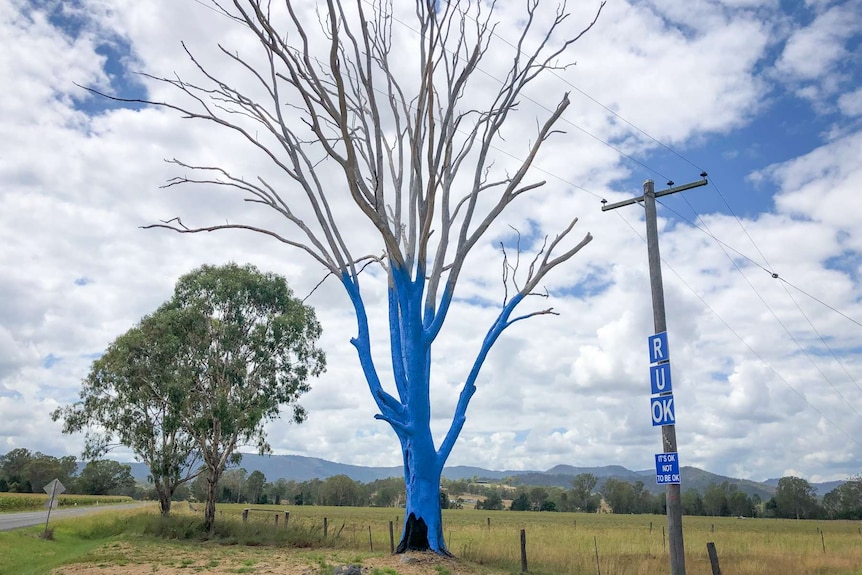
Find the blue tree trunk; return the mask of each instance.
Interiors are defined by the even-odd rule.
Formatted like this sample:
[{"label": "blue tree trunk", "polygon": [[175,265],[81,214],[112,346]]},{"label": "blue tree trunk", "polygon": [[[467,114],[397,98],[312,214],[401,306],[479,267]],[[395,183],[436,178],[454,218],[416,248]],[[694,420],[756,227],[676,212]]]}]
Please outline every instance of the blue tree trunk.
[{"label": "blue tree trunk", "polygon": [[402,449],[404,460],[406,495],[405,517],[401,540],[396,550],[397,554],[410,550],[430,550],[443,554],[448,554],[443,536],[442,517],[440,503],[440,489],[441,467],[437,462],[437,454],[429,431],[423,438],[418,440],[411,438],[402,441]]}]

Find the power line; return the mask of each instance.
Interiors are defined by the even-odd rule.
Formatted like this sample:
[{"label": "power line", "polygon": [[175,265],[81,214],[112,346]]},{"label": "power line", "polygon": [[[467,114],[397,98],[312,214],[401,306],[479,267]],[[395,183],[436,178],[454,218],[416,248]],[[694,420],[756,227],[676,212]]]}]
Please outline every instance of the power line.
[{"label": "power line", "polygon": [[[756,358],[771,371],[775,374],[775,376],[798,396],[802,399],[802,401],[828,423],[847,437],[852,442],[862,447],[862,443],[854,436],[828,417],[819,409],[809,402],[806,396],[787,381],[775,367],[774,367],[764,358],[733,329],[684,279],[664,258],[661,258],[662,265],[668,267],[682,284],[700,301],[702,305],[714,315],[749,351]],[[617,214],[630,229],[646,244],[646,239],[640,234],[622,214]]]},{"label": "power line", "polygon": [[803,295],[825,307],[831,311],[858,326],[862,328],[862,322],[848,315],[835,307],[813,295],[792,283],[772,269],[768,268],[722,240],[710,232],[690,220],[667,204],[662,203],[662,206],[695,229],[703,233],[709,237],[724,249],[730,250],[742,258],[771,276],[774,279],[779,280]]},{"label": "power line", "polygon": [[[818,372],[822,377],[856,416],[862,420],[862,416],[813,359],[790,330],[784,322],[748,278],[742,269],[732,257],[731,257],[719,242],[720,248],[739,274],[781,327],[797,348]],[[714,237],[707,225],[698,215],[698,217],[705,227],[707,233],[710,237]],[[836,355],[821,336],[821,341],[834,356]],[[813,329],[813,324],[809,322]],[[663,202],[663,206],[667,207]],[[807,318],[803,312],[803,316]]]}]

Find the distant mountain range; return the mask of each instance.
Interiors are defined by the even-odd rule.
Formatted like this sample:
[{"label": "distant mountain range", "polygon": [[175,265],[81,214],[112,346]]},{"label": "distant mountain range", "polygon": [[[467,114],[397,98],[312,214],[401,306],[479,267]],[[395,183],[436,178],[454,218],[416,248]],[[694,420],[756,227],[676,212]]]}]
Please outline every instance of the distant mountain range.
[{"label": "distant mountain range", "polygon": [[[443,476],[450,480],[473,479],[496,482],[508,477],[511,484],[570,488],[573,477],[582,473],[590,473],[599,478],[599,486],[610,477],[629,482],[642,481],[646,489],[653,493],[663,492],[665,487],[655,484],[655,473],[652,469],[635,471],[616,465],[596,467],[579,467],[568,465],[558,465],[546,471],[533,471],[511,470],[498,471],[469,466],[444,467]],[[240,465],[249,472],[260,470],[270,482],[282,478],[299,482],[330,477],[343,474],[360,483],[404,475],[402,467],[366,467],[333,462],[318,458],[290,455],[263,456],[245,453]],[[712,483],[718,484],[727,481],[749,496],[757,494],[764,500],[772,498],[779,479],[758,482],[722,476],[694,467],[681,467],[682,490],[694,489],[701,493]],[[822,483],[810,483],[820,497],[844,482],[838,481]],[[131,463],[133,476],[140,481],[145,481],[150,471],[142,463]]]}]

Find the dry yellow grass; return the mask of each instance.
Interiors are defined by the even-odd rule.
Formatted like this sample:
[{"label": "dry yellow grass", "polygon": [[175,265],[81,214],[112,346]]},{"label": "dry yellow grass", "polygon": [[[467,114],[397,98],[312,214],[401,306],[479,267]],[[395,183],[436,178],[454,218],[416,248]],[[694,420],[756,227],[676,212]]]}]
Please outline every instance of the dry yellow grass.
[{"label": "dry yellow grass", "polygon": [[[539,574],[597,574],[596,553],[602,575],[665,575],[669,569],[666,541],[663,534],[667,518],[655,515],[620,515],[460,510],[445,510],[444,515],[445,535],[449,549],[457,556],[469,561],[517,572],[520,568],[520,530],[525,529],[529,572]],[[768,575],[809,574],[862,575],[862,523],[849,521],[822,521],[686,517],[683,521],[688,572],[711,573],[706,544],[711,541],[715,543],[723,572],[738,575]],[[388,522],[393,521],[397,540],[402,517],[399,509],[365,509],[314,507],[289,507],[292,525],[322,530],[323,518],[327,518],[329,539],[333,545],[369,550],[368,527],[372,530],[371,543],[376,551],[389,549]],[[272,520],[270,515],[252,512],[250,521]],[[239,513],[244,506],[224,507],[224,513]]]}]

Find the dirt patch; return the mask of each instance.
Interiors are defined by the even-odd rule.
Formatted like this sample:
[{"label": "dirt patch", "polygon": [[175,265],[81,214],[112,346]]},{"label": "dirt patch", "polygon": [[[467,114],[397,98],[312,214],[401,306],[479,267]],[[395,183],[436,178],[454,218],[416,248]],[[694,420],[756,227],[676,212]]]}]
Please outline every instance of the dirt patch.
[{"label": "dirt patch", "polygon": [[243,573],[282,575],[333,575],[339,567],[359,566],[363,575],[500,575],[506,572],[491,569],[453,558],[443,557],[433,553],[407,553],[399,555],[372,555],[340,550],[291,550],[260,548],[222,547],[194,548],[173,545],[140,547],[130,543],[113,543],[95,551],[82,562],[55,569],[51,575],[189,575],[193,573],[206,573],[216,575]]}]

